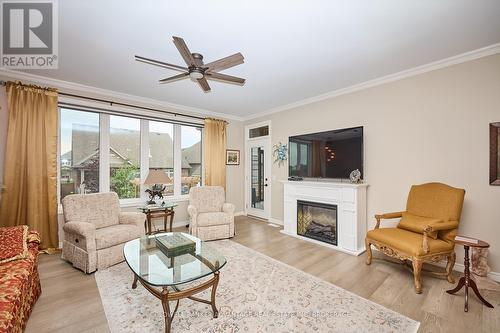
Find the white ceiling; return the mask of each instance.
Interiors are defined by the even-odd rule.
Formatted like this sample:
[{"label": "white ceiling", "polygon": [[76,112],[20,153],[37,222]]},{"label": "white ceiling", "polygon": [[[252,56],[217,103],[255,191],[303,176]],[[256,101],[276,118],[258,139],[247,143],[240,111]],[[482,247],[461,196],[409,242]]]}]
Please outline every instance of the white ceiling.
[{"label": "white ceiling", "polygon": [[[292,1],[288,0],[218,1],[175,1],[74,0],[59,2],[59,70],[34,70],[30,73],[115,91],[208,110],[243,117],[311,97],[500,42],[500,1],[496,0],[386,0],[366,1],[356,0]],[[223,72],[248,79],[243,87],[211,81],[212,91],[205,94],[196,83],[186,80],[163,85],[158,85],[157,80],[179,73],[133,61],[136,54],[184,66],[183,60],[171,40],[173,35],[183,37],[191,51],[203,53],[206,63],[237,52],[244,54],[246,63]]]}]

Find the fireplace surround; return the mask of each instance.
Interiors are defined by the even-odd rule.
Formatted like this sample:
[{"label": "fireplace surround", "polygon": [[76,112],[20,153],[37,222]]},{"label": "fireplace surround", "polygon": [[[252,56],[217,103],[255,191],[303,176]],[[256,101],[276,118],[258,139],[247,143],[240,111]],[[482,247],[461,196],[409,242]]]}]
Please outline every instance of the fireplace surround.
[{"label": "fireplace surround", "polygon": [[[366,209],[366,200],[367,184],[354,184],[347,182],[309,181],[281,181],[284,185],[284,228],[282,232],[288,235],[354,255],[359,255],[365,251],[364,238],[367,230]],[[330,234],[328,228],[331,223],[323,220],[312,226],[314,232],[317,237],[310,237],[312,233],[306,234],[307,229],[298,226],[298,210],[301,202],[313,203],[323,207],[336,207],[336,233],[335,242],[317,238]]]}]

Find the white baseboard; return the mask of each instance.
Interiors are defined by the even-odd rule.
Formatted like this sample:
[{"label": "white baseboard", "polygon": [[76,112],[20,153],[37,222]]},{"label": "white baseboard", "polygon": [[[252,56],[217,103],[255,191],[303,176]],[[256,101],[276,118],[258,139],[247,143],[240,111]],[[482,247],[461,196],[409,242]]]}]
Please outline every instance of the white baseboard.
[{"label": "white baseboard", "polygon": [[[500,273],[496,272],[489,272],[487,276],[489,278],[497,282],[500,282]],[[456,271],[463,272],[465,267],[464,266],[463,264],[457,263],[456,262],[454,270]],[[440,267],[442,264],[443,268],[445,265],[444,263],[440,263]],[[458,268],[460,269],[457,269]]]},{"label": "white baseboard", "polygon": [[326,247],[345,253],[356,256],[358,256],[365,252],[365,248],[354,251],[340,247],[335,245],[320,241],[310,238],[301,236],[296,234],[289,233],[284,230],[279,231],[286,235],[300,239],[306,241],[322,246]]},{"label": "white baseboard", "polygon": [[276,224],[282,226],[284,225],[283,221],[278,219],[272,218],[272,216],[269,220],[269,223]]},{"label": "white baseboard", "polygon": [[245,211],[237,211],[239,212],[235,212],[234,215],[235,216],[244,216],[246,215]]}]

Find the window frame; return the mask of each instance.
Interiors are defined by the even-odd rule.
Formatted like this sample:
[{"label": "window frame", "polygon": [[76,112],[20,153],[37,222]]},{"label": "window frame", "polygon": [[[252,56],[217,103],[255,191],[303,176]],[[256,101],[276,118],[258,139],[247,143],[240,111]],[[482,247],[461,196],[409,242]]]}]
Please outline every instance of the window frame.
[{"label": "window frame", "polygon": [[116,115],[126,117],[140,119],[140,173],[141,181],[139,198],[120,199],[120,207],[133,207],[144,205],[148,197],[145,189],[148,187],[141,183],[146,178],[149,171],[149,121],[169,123],[173,125],[173,158],[174,162],[173,169],[174,175],[173,179],[174,189],[174,195],[165,197],[166,200],[173,202],[188,201],[189,194],[182,194],[182,157],[181,126],[190,126],[200,128],[201,160],[201,186],[204,186],[204,167],[203,142],[204,128],[202,123],[198,125],[169,121],[170,119],[164,117],[160,117],[156,114],[152,116],[145,114],[141,115],[133,113],[128,110],[119,114],[120,108],[115,108],[116,110],[108,110],[89,105],[77,105],[63,102],[58,104],[58,131],[59,137],[57,143],[57,152],[58,156],[57,171],[57,197],[59,209],[59,213],[62,213],[61,198],[61,167],[60,163],[61,149],[61,109],[95,113],[99,115],[99,155],[100,160],[99,169],[99,193],[103,193],[110,192],[110,174],[109,170],[110,162],[109,157],[110,135],[110,115]]}]

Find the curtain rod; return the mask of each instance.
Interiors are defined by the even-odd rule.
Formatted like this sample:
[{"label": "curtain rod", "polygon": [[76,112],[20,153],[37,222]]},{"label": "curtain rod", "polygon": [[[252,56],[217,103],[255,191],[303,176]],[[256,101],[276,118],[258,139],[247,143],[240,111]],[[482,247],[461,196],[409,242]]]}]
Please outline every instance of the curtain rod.
[{"label": "curtain rod", "polygon": [[159,117],[139,115],[132,113],[122,111],[118,111],[110,110],[105,108],[93,107],[95,106],[90,107],[69,103],[63,102],[59,102],[58,105],[63,108],[68,108],[72,110],[91,112],[101,112],[107,114],[113,115],[124,116],[131,118],[140,119],[145,119],[149,120],[166,122],[174,124],[187,125],[199,128],[204,128],[204,123],[198,123],[182,120],[169,119],[167,120],[163,118]]},{"label": "curtain rod", "polygon": [[[85,99],[105,103],[110,104],[110,106],[116,105],[128,107],[145,110],[152,111],[160,112],[172,115],[175,117],[178,116],[196,119],[203,120],[210,118],[189,115],[158,109],[130,104],[126,103],[116,102],[108,100],[73,94],[61,92],[58,92],[58,94],[64,96]],[[0,85],[5,86],[7,82],[2,80],[0,81]]]}]

